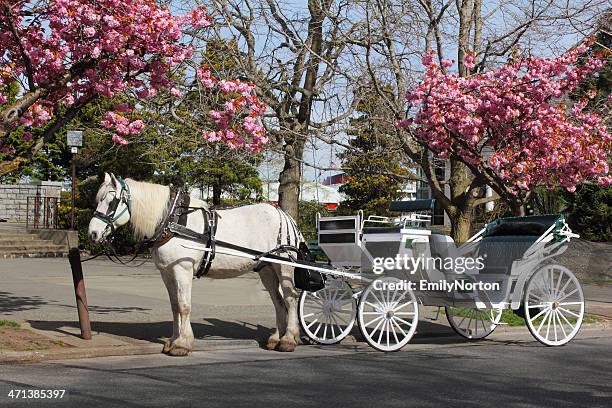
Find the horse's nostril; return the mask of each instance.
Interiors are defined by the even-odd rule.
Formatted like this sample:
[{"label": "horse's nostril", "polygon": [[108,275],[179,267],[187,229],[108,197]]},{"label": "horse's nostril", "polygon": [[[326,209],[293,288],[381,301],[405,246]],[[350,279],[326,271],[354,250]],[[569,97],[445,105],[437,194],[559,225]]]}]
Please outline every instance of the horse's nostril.
[{"label": "horse's nostril", "polygon": [[97,238],[97,232],[91,232],[90,235],[91,238],[94,242]]}]

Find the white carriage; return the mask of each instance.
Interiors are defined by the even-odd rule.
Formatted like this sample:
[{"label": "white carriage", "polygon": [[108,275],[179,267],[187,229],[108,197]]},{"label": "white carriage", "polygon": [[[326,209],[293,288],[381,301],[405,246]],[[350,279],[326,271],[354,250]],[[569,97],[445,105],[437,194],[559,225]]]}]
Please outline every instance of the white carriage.
[{"label": "white carriage", "polygon": [[[395,351],[407,344],[415,333],[419,317],[419,304],[443,307],[450,325],[458,334],[469,339],[484,339],[499,325],[503,309],[510,309],[525,318],[527,327],[537,340],[548,346],[559,346],[567,343],[578,333],[584,314],[584,297],[579,282],[570,270],[552,262],[552,258],[564,252],[570,239],[578,236],[571,232],[562,215],[501,218],[489,224],[458,248],[450,236],[434,233],[426,227],[431,219],[433,200],[392,202],[391,209],[402,214],[395,218],[371,216],[364,220],[363,212],[353,216],[317,217],[318,244],[329,259],[333,269],[326,275],[325,287],[316,291],[302,291],[299,303],[299,318],[302,329],[309,338],[321,344],[336,344],[348,335],[356,322],[363,336],[372,347],[382,351]],[[412,268],[406,268],[409,259],[416,260]],[[388,266],[379,274],[381,266]],[[390,259],[397,260],[392,267]],[[467,266],[466,259],[473,259]]]}]

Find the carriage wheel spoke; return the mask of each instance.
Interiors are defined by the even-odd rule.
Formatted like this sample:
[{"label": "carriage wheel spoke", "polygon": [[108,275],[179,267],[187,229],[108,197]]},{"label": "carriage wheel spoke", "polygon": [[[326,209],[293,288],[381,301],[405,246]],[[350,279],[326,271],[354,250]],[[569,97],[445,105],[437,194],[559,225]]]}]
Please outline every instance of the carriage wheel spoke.
[{"label": "carriage wheel spoke", "polygon": [[352,297],[347,298],[343,298],[339,299],[342,301],[338,301],[338,302],[341,307],[351,303],[352,302],[353,302],[353,301]]},{"label": "carriage wheel spoke", "polygon": [[551,311],[549,308],[546,312],[546,313],[536,332],[539,334],[543,326],[551,312]]},{"label": "carriage wheel spoke", "polygon": [[391,320],[395,326],[399,329],[404,336],[405,338],[407,335],[407,334],[396,321],[395,315]]},{"label": "carriage wheel spoke", "polygon": [[542,309],[539,313],[534,316],[530,318],[531,323],[532,322],[543,314],[548,310],[550,309]]},{"label": "carriage wheel spoke", "polygon": [[383,326],[381,327],[377,342],[379,345],[381,342],[382,336],[385,330],[387,323],[387,321],[385,320],[383,320]]},{"label": "carriage wheel spoke", "polygon": [[371,291],[370,293],[375,300],[380,305],[386,305],[386,303],[382,301],[378,298],[374,292],[375,291]]},{"label": "carriage wheel spoke", "polygon": [[558,304],[561,306],[576,305],[581,305],[584,303],[582,302],[563,302]]},{"label": "carriage wheel spoke", "polygon": [[380,309],[381,308],[377,305],[371,303],[367,301],[365,301],[363,302],[376,310],[374,311],[379,311]]},{"label": "carriage wheel spoke", "polygon": [[566,338],[567,336],[567,334],[564,328],[564,326],[561,320],[560,314],[561,313],[557,312],[557,317],[559,324],[560,327],[563,334],[563,337]]},{"label": "carriage wheel spoke", "polygon": [[[462,323],[464,322],[467,317],[468,316],[462,316],[462,320],[458,323],[458,327],[461,327]],[[459,313],[461,313],[461,311],[455,315],[459,316]],[[465,310],[467,309],[463,309],[461,310]]]},{"label": "carriage wheel spoke", "polygon": [[559,302],[560,302],[565,299],[577,292],[578,292],[578,288],[575,288],[574,290],[567,294],[564,294],[564,296],[556,300]]},{"label": "carriage wheel spoke", "polygon": [[322,308],[324,304],[324,301],[321,299],[313,296],[310,300],[316,304],[320,305]]},{"label": "carriage wheel spoke", "polygon": [[551,268],[549,274],[549,286],[550,294],[553,295],[554,295],[555,284],[554,273],[554,269]]},{"label": "carriage wheel spoke", "polygon": [[482,314],[482,311],[481,314],[481,319],[482,317],[481,321],[483,329],[483,330],[486,334],[487,330],[485,323],[486,316]]},{"label": "carriage wheel spoke", "polygon": [[389,330],[392,322],[388,321],[386,323],[386,337],[387,347],[389,347],[390,343],[390,335]]},{"label": "carriage wheel spoke", "polygon": [[565,272],[563,271],[562,270],[559,276],[559,280],[558,278],[557,283],[553,294],[556,296],[558,295],[560,286],[562,281],[563,276]]},{"label": "carriage wheel spoke", "polygon": [[470,327],[473,319],[473,311],[471,311],[469,312],[469,316],[468,327],[467,325],[468,331]]},{"label": "carriage wheel spoke", "polygon": [[571,323],[560,310],[558,313],[571,328],[572,330],[572,332],[575,328]]},{"label": "carriage wheel spoke", "polygon": [[307,325],[307,329],[311,329],[309,328],[312,327],[318,320],[319,319],[314,319],[311,323]]},{"label": "carriage wheel spoke", "polygon": [[568,276],[568,279],[563,286],[557,293],[557,296],[561,294],[565,293],[565,291],[569,285],[572,281],[571,277]]},{"label": "carriage wheel spoke", "polygon": [[393,316],[394,318],[403,323],[409,326],[410,327],[414,326],[413,325],[413,323],[407,321],[401,318],[394,316]]},{"label": "carriage wheel spoke", "polygon": [[391,310],[395,313],[399,310],[400,310],[405,307],[414,304],[411,302],[406,302],[408,303],[404,303],[399,306],[398,306]]},{"label": "carriage wheel spoke", "polygon": [[318,336],[317,335],[323,323],[321,322],[320,322],[317,327],[314,333],[314,336]]},{"label": "carriage wheel spoke", "polygon": [[[399,292],[400,291],[396,290],[393,292],[393,296],[389,302],[389,306],[394,305],[395,300]],[[393,307],[394,306],[390,307],[393,308]]]},{"label": "carriage wheel spoke", "polygon": [[567,309],[560,306],[558,309],[570,314],[577,318],[579,318],[581,317],[580,314],[575,313],[572,311]]},{"label": "carriage wheel spoke", "polygon": [[381,316],[381,321],[376,325],[374,329],[371,333],[370,335],[373,336],[374,334],[385,321],[383,317],[385,316]]},{"label": "carriage wheel spoke", "polygon": [[[344,324],[348,326],[351,323],[348,321],[343,317],[337,313],[336,313],[334,317],[334,319],[338,319],[344,323]],[[347,312],[347,313],[352,315],[352,313],[351,312]]]},{"label": "carriage wheel spoke", "polygon": [[529,296],[531,298],[535,298],[535,300],[542,302],[545,300],[540,296],[533,294],[535,293],[530,293]]},{"label": "carriage wheel spoke", "polygon": [[392,317],[389,323],[389,326],[393,334],[395,341],[396,344],[400,343],[399,339],[398,339],[396,331],[394,325],[394,321]]},{"label": "carriage wheel spoke", "polygon": [[539,308],[548,307],[551,305],[549,304],[538,304],[536,305],[529,305],[528,307],[529,309],[534,308]]},{"label": "carriage wheel spoke", "polygon": [[364,324],[364,328],[369,326],[380,319],[382,319],[385,317],[382,315],[378,317],[369,321],[368,323]]},{"label": "carriage wheel spoke", "polygon": [[557,310],[553,311],[553,326],[555,341],[556,342],[558,341],[557,332],[557,322],[556,324],[557,315],[556,311]]}]

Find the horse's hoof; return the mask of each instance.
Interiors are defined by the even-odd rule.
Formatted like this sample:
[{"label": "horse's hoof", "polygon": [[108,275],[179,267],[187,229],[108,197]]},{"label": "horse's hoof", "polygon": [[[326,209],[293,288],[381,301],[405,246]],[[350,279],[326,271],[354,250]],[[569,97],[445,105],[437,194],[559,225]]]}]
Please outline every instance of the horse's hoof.
[{"label": "horse's hoof", "polygon": [[268,338],[265,348],[266,347],[267,350],[275,350],[278,346],[280,342],[278,335],[274,334]]},{"label": "horse's hoof", "polygon": [[175,346],[171,348],[167,354],[171,356],[177,357],[181,357],[188,356],[191,352],[192,350],[186,348],[181,346]]},{"label": "horse's hoof", "polygon": [[292,342],[286,341],[281,340],[278,350],[282,352],[292,352],[294,351],[296,347],[296,343]]},{"label": "horse's hoof", "polygon": [[267,350],[275,350],[277,347],[279,343],[279,340],[268,340],[268,341],[265,346]]}]

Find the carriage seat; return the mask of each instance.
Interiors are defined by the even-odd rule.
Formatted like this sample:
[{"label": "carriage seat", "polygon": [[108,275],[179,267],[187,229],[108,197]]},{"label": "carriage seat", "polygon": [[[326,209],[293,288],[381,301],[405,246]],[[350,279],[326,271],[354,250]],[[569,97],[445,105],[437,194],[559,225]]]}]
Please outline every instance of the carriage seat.
[{"label": "carriage seat", "polygon": [[484,236],[479,245],[478,256],[484,257],[484,268],[479,273],[510,274],[513,262],[522,258],[527,250],[548,230],[548,225],[538,222],[521,222],[501,223],[493,228]]},{"label": "carriage seat", "polygon": [[429,237],[430,251],[432,258],[444,258],[449,257],[454,258],[458,256],[457,251],[457,247],[452,237],[448,235],[439,233],[433,233],[433,231]]}]

